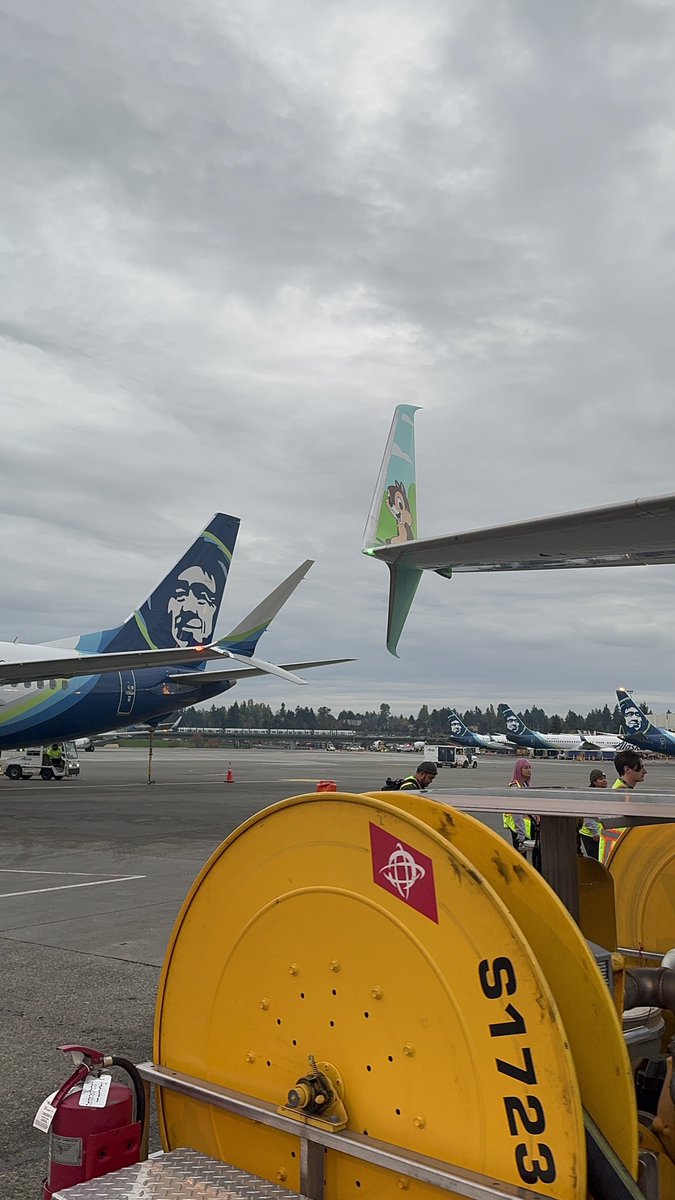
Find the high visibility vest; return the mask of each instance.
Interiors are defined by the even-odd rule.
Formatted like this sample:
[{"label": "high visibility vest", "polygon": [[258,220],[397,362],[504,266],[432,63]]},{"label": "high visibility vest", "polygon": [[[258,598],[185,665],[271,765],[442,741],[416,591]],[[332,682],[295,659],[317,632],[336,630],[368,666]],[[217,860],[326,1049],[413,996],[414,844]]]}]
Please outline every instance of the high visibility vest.
[{"label": "high visibility vest", "polygon": [[617,846],[624,834],[628,831],[627,828],[603,829],[599,842],[599,852],[598,856],[599,860],[604,866],[608,866],[615,851]]},{"label": "high visibility vest", "polygon": [[423,790],[414,773],[406,777],[405,777],[398,790]]},{"label": "high visibility vest", "polygon": [[[627,826],[613,829],[603,829],[599,845],[599,861],[606,867],[609,863],[623,834],[627,831]],[[633,790],[619,778],[614,783],[611,790]]]},{"label": "high visibility vest", "polygon": [[[516,821],[516,819],[512,813],[503,813],[503,824],[504,826],[518,835],[519,831]],[[522,818],[524,826],[525,837],[530,840],[532,836],[531,821],[529,817],[523,816]],[[523,785],[515,781],[508,786],[521,788]]]},{"label": "high visibility vest", "polygon": [[580,834],[588,836],[595,837],[604,830],[601,823],[595,819],[585,818],[583,823],[579,829]]}]

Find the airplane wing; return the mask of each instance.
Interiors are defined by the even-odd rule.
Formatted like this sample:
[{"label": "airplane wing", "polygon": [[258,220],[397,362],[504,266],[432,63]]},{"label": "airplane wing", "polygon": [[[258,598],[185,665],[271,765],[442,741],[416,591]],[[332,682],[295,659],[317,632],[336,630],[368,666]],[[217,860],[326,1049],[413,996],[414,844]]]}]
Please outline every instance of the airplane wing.
[{"label": "airplane wing", "polygon": [[28,660],[12,661],[0,661],[0,686],[44,680],[68,679],[115,672],[184,664],[200,664],[205,660],[224,657],[223,651],[215,645],[200,647],[164,649],[92,654],[74,652],[66,656],[42,657]]},{"label": "airplane wing", "polygon": [[[236,682],[243,679],[268,673],[262,665],[250,666],[252,667],[236,666],[231,668],[210,670],[195,676],[194,672],[171,675],[170,680],[182,687],[191,688],[210,683],[220,683],[229,681]],[[298,678],[292,675],[288,676],[288,672],[355,661],[349,658],[338,658],[340,659],[322,660],[284,664],[276,670],[293,679]],[[273,664],[266,664],[267,669]],[[261,660],[253,660],[260,664]],[[299,682],[304,683],[300,678]]]},{"label": "airplane wing", "polygon": [[639,498],[634,501],[440,537],[367,547],[366,553],[391,565],[418,570],[430,569],[446,575],[465,572],[535,570],[634,565],[654,565],[675,562],[675,494],[653,498]]}]

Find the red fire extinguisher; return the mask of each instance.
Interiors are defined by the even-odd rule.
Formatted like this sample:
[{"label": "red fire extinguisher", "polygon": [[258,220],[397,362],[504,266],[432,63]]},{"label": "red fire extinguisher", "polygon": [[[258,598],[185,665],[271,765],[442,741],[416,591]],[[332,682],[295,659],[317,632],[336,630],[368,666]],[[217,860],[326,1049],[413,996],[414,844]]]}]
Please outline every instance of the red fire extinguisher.
[{"label": "red fire extinguisher", "polygon": [[[35,1122],[39,1128],[49,1129],[49,1155],[48,1174],[43,1183],[43,1200],[51,1200],[55,1192],[104,1175],[139,1161],[145,1114],[145,1095],[141,1078],[134,1064],[124,1058],[109,1056],[88,1047],[65,1045],[58,1048],[72,1055],[76,1068],[59,1090],[42,1105]],[[133,1089],[112,1080],[109,1072],[103,1068],[121,1067],[131,1079]]]}]

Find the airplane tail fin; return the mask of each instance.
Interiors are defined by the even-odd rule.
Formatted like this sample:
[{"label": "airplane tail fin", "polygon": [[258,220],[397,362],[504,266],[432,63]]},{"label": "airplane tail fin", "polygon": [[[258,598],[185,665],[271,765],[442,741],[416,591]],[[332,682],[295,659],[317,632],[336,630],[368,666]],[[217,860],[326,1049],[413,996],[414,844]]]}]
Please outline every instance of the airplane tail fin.
[{"label": "airplane tail fin", "polygon": [[498,707],[498,712],[504,722],[508,734],[519,735],[531,732],[520,717],[514,712],[510,706],[504,703],[500,703]]},{"label": "airplane tail fin", "polygon": [[79,650],[114,652],[176,647],[191,647],[212,641],[239,528],[239,518],[217,513],[171,571],[153,591],[140,607],[134,610],[123,624],[115,629],[87,635],[79,639],[77,646]]},{"label": "airplane tail fin", "polygon": [[304,578],[313,564],[313,560],[306,560],[279,585],[261,602],[229,633],[218,640],[218,646],[231,651],[236,651],[238,655],[249,657],[253,654],[260,638]]},{"label": "airplane tail fin", "polygon": [[[395,410],[364,532],[362,551],[368,555],[380,546],[402,544],[415,540],[418,536],[414,421],[417,405],[398,405]],[[422,574],[417,568],[404,567],[394,563],[389,565],[390,579],[387,636],[387,648],[394,655]]]},{"label": "airplane tail fin", "polygon": [[364,553],[377,546],[417,539],[417,512],[414,415],[419,406],[407,405],[398,405],[395,410],[364,533],[363,548]]},{"label": "airplane tail fin", "polygon": [[652,731],[652,726],[647,715],[633,700],[629,693],[624,688],[618,688],[616,694],[626,732],[634,736],[644,737]]},{"label": "airplane tail fin", "polygon": [[470,732],[455,709],[449,709],[449,727],[451,735],[458,738],[470,737]]}]

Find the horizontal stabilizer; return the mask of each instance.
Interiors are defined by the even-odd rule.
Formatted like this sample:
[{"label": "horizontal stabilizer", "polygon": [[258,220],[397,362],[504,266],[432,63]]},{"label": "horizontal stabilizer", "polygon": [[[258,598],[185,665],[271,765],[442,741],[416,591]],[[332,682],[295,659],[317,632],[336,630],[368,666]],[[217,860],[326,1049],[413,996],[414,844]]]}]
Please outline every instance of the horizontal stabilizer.
[{"label": "horizontal stabilizer", "polygon": [[0,662],[0,686],[46,680],[70,679],[122,671],[177,665],[200,667],[209,659],[222,659],[223,653],[221,649],[214,645],[201,647],[146,650],[93,654],[48,655],[49,647],[39,646],[42,655],[39,659],[10,662]]},{"label": "horizontal stabilizer", "polygon": [[[244,679],[268,673],[261,665],[248,667],[244,666],[213,670],[197,676],[193,673],[177,674],[170,677],[172,682],[184,687],[200,686],[211,683],[234,682]],[[285,673],[325,666],[351,662],[356,660],[349,658],[337,658],[339,659],[321,660],[286,664],[276,669]],[[252,661],[241,656],[237,656],[242,663]],[[259,664],[261,660],[253,660]]]}]

